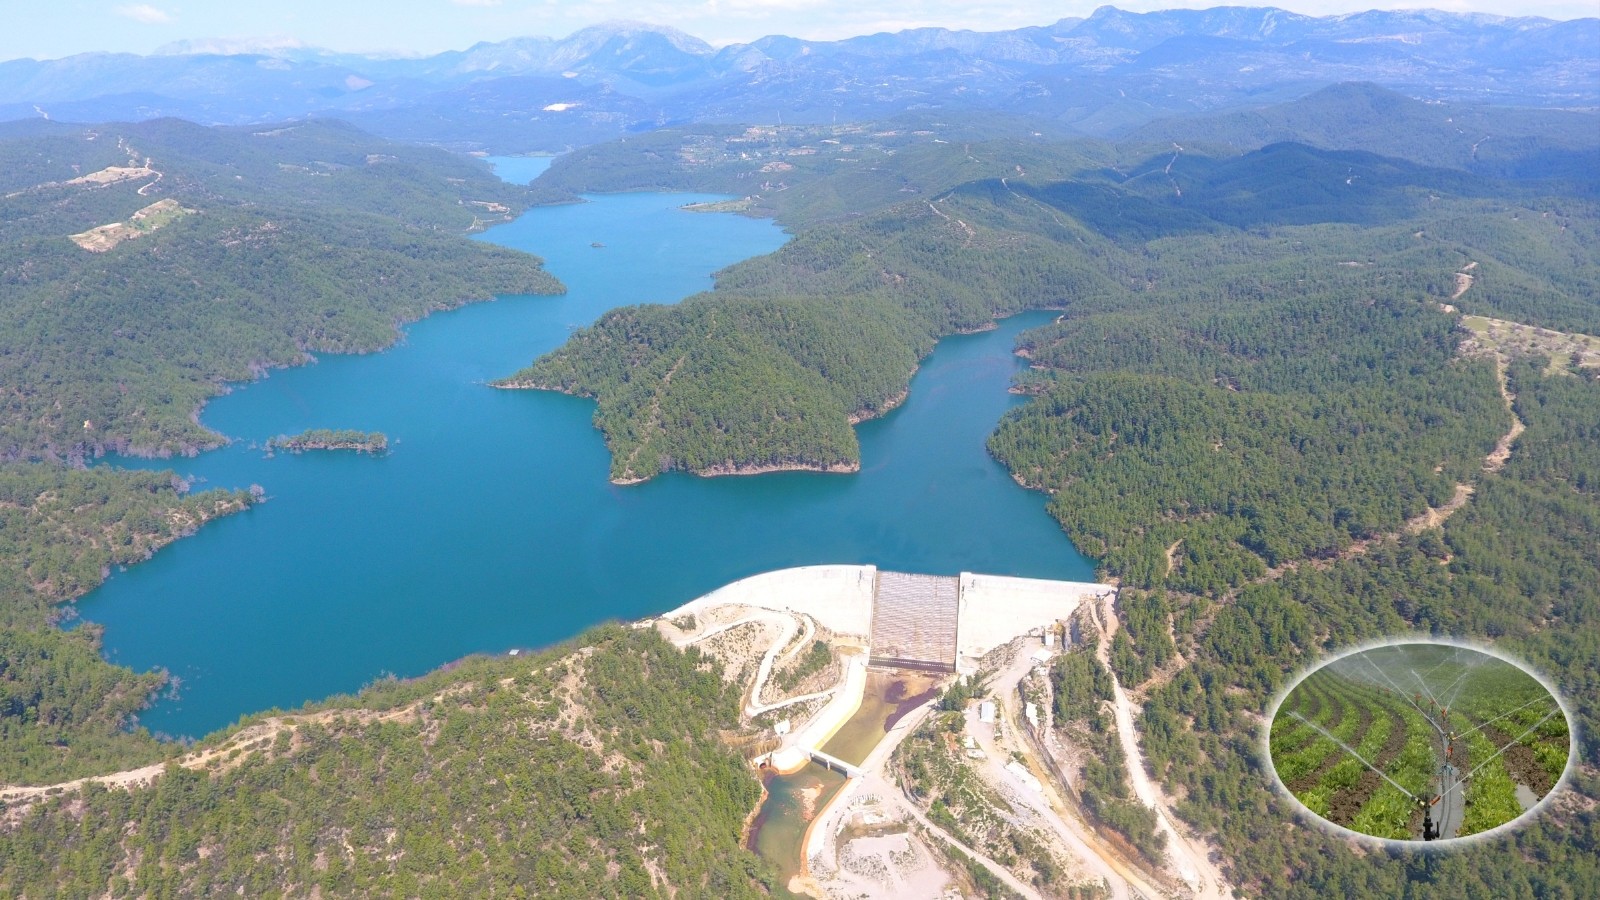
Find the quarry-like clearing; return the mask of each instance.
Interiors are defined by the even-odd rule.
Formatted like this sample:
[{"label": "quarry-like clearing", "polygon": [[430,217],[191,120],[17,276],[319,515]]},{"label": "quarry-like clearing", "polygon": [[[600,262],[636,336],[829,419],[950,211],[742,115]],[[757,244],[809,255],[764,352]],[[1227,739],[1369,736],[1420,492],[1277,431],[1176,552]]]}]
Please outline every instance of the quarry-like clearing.
[{"label": "quarry-like clearing", "polygon": [[153,177],[159,174],[147,164],[140,166],[113,166],[74,178],[63,183],[69,185],[91,185],[100,186],[114,184],[123,181]]},{"label": "quarry-like clearing", "polygon": [[1464,349],[1469,350],[1474,346],[1511,356],[1545,356],[1550,360],[1547,372],[1553,374],[1570,371],[1569,366],[1580,370],[1594,370],[1600,376],[1600,337],[1573,332],[1563,332],[1541,327],[1476,315],[1462,315],[1462,325],[1471,331],[1472,335]]},{"label": "quarry-like clearing", "polygon": [[74,243],[89,252],[102,253],[111,250],[124,241],[140,237],[160,229],[187,215],[194,214],[195,210],[182,207],[175,199],[165,198],[136,211],[126,222],[115,222],[69,236]]}]

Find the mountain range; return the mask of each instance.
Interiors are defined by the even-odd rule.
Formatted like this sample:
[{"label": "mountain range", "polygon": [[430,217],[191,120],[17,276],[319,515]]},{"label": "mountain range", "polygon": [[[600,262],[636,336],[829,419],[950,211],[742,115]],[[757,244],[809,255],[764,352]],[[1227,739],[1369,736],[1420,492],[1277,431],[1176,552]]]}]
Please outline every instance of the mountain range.
[{"label": "mountain range", "polygon": [[727,121],[822,122],[883,117],[906,111],[951,112],[981,109],[1028,117],[1060,132],[1110,136],[1161,118],[1253,108],[1296,98],[1332,82],[1367,80],[1421,99],[1512,106],[1587,108],[1600,104],[1600,19],[1557,20],[1430,11],[1380,11],[1317,18],[1272,8],[1229,7],[1137,13],[1102,6],[1086,18],[994,33],[925,28],[822,42],[777,35],[719,48],[672,28],[625,21],[592,26],[564,38],[524,37],[416,58],[362,56],[300,46],[291,40],[181,42],[150,55],[92,53],[45,61],[25,59],[0,63],[0,119],[44,117],[75,122],[176,116],[210,124],[243,124],[316,116],[342,117],[388,137],[499,152],[557,150],[672,124]]}]

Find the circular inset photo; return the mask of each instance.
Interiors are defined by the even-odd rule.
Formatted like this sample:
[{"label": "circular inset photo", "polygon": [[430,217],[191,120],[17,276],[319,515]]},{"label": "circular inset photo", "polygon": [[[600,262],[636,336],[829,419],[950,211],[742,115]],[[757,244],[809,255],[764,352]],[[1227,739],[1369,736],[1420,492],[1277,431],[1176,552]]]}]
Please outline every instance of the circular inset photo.
[{"label": "circular inset photo", "polygon": [[1540,679],[1515,663],[1483,651],[1449,643],[1421,641],[1381,645],[1339,656],[1312,670],[1288,690],[1273,713],[1268,740],[1271,762],[1283,787],[1316,817],[1344,829],[1388,841],[1447,841],[1484,833],[1531,814],[1564,778],[1572,748],[1571,728],[1562,705]]}]

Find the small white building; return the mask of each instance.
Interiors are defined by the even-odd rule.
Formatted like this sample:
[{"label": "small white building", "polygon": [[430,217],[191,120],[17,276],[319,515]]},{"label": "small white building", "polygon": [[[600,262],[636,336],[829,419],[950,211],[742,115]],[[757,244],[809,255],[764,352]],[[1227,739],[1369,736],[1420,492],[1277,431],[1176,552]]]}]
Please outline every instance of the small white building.
[{"label": "small white building", "polygon": [[993,724],[996,719],[996,704],[990,700],[985,700],[980,703],[979,708],[979,721],[986,724]]}]

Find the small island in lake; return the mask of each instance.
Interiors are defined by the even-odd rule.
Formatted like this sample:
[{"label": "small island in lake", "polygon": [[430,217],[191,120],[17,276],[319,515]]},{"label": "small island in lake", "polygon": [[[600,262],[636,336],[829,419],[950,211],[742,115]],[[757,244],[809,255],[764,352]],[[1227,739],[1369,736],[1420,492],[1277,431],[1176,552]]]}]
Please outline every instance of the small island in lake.
[{"label": "small island in lake", "polygon": [[370,453],[382,453],[388,450],[387,436],[381,432],[369,432],[347,429],[312,429],[293,436],[280,435],[267,441],[268,450],[285,450],[295,452],[310,450],[351,450]]}]

